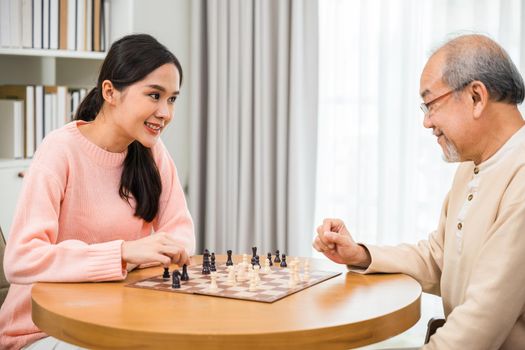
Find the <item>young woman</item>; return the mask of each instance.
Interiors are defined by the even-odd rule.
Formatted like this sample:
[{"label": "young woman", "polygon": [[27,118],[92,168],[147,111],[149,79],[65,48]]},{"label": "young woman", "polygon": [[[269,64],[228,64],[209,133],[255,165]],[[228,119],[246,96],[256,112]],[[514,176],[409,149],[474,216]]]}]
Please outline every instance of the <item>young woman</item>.
[{"label": "young woman", "polygon": [[30,292],[32,283],[43,281],[62,282],[88,282],[122,280],[127,276],[126,266],[155,263],[167,265],[171,263],[186,264],[193,253],[195,242],[192,222],[174,164],[160,138],[162,132],[172,120],[175,103],[182,80],[182,69],[176,57],[153,37],[143,34],[126,36],[112,45],[102,65],[97,84],[80,105],[74,121],[48,135],[38,149],[26,176],[5,252],[5,273],[12,286],[0,312],[0,349],[11,349],[47,347],[56,340],[47,337],[32,323]]}]

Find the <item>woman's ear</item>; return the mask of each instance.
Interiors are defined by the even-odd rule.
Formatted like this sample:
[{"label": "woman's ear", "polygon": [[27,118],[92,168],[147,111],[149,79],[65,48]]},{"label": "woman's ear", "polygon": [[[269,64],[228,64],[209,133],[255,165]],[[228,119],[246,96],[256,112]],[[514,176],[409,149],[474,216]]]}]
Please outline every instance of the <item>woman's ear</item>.
[{"label": "woman's ear", "polygon": [[108,103],[114,105],[115,103],[116,95],[117,91],[110,80],[104,80],[101,85],[101,93],[104,100]]},{"label": "woman's ear", "polygon": [[480,81],[473,81],[470,85],[468,91],[472,99],[473,107],[473,114],[475,119],[481,117],[483,111],[487,105],[489,98],[488,90],[485,85]]}]

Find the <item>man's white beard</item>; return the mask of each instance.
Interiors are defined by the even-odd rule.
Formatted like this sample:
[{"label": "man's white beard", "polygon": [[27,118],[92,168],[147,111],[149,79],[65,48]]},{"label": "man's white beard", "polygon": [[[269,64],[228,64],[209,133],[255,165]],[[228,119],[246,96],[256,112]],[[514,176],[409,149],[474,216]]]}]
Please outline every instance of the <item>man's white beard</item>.
[{"label": "man's white beard", "polygon": [[443,160],[450,163],[458,162],[462,161],[456,147],[448,140],[444,134],[443,136],[445,140],[446,150],[444,150],[443,157],[442,155]]}]

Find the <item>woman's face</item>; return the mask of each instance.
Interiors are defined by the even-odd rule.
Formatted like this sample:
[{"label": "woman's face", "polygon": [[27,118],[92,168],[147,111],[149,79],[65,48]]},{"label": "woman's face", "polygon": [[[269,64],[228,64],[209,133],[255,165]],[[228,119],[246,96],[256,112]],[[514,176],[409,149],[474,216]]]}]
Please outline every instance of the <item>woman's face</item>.
[{"label": "woman's face", "polygon": [[129,86],[120,92],[116,91],[116,117],[114,122],[118,125],[123,137],[127,139],[130,143],[136,140],[144,146],[149,148],[153,147],[158,140],[162,131],[169,124],[173,117],[175,101],[179,93],[179,84],[180,78],[178,70],[174,64],[169,63],[161,66],[153,71],[142,80],[135,83]]}]

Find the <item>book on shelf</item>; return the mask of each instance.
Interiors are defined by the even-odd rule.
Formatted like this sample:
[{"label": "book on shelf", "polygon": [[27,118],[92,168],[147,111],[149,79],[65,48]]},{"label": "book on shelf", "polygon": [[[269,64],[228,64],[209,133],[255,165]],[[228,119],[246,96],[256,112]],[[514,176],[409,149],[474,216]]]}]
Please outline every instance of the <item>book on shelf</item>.
[{"label": "book on shelf", "polygon": [[43,49],[43,34],[42,30],[43,22],[43,6],[42,1],[37,0],[32,3],[33,18],[32,29],[33,34],[32,36],[33,48],[38,49]]},{"label": "book on shelf", "polygon": [[24,101],[20,100],[14,100],[0,99],[0,123],[2,124],[2,128],[0,128],[0,158],[19,159],[24,157]]},{"label": "book on shelf", "polygon": [[25,113],[24,117],[25,133],[24,137],[25,141],[25,148],[24,157],[32,157],[34,153],[35,147],[34,129],[35,129],[34,100],[34,86],[12,85],[2,85],[0,88],[0,99],[6,99],[23,101],[25,105]]},{"label": "book on shelf", "polygon": [[68,0],[59,0],[60,11],[59,20],[59,49],[63,50],[67,50],[68,46],[68,9]]},{"label": "book on shelf", "polygon": [[109,0],[0,0],[0,47],[13,48],[55,49],[85,51],[102,51],[109,46]]}]

